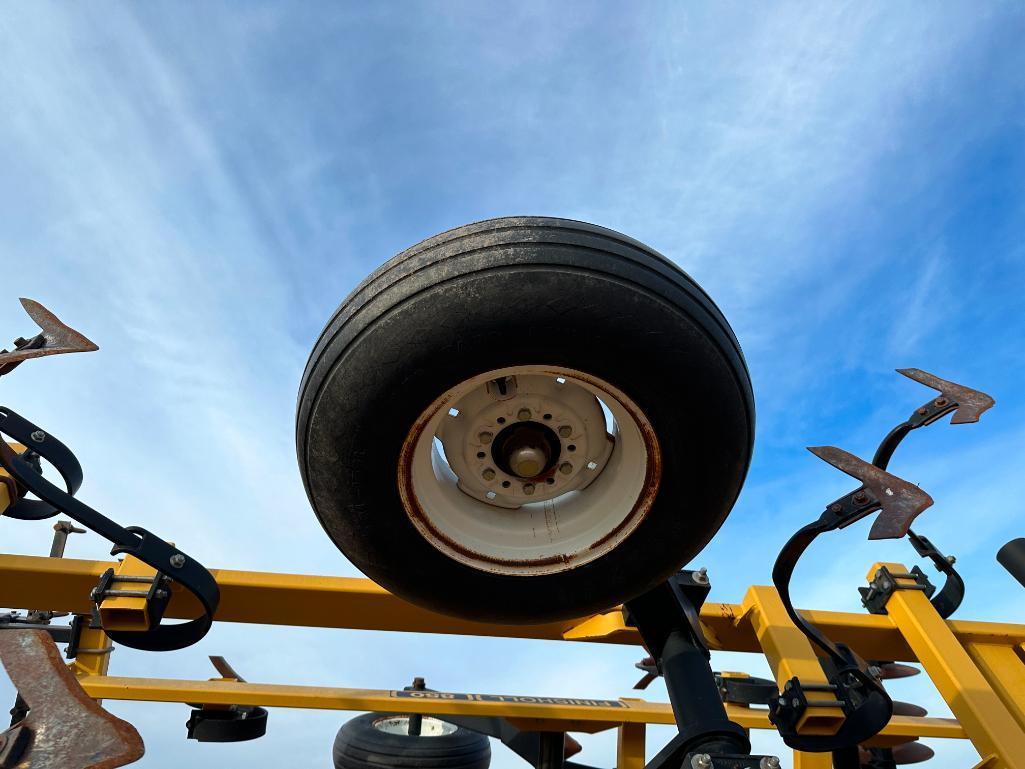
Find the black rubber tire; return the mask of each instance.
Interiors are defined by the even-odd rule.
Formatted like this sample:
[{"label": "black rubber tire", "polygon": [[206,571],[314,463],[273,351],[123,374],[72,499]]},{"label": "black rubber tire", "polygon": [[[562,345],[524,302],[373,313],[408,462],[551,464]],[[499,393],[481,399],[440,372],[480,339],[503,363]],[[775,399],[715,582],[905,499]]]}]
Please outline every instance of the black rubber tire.
[{"label": "black rubber tire", "polygon": [[335,769],[488,769],[491,758],[490,742],[488,737],[461,727],[451,734],[431,737],[402,735],[383,732],[372,725],[387,714],[362,714],[345,723],[338,732],[333,747],[333,762]]},{"label": "black rubber tire", "polygon": [[[487,220],[443,233],[400,253],[368,277],[340,306],[315,345],[303,377],[298,400],[297,447],[301,473],[311,504],[328,534],[344,554],[371,579],[408,600],[437,611],[483,621],[530,623],[571,618],[606,609],[652,588],[700,552],[722,524],[736,500],[749,465],[754,435],[754,403],[749,375],[738,342],[721,312],[689,276],[654,250],[614,231],[573,220],[526,217]],[[664,471],[655,501],[644,519],[619,546],[599,558],[569,570],[542,576],[502,575],[479,570],[448,557],[422,537],[403,509],[396,478],[400,448],[416,418],[444,391],[480,373],[509,366],[540,364],[587,371],[623,391],[640,407],[653,426],[661,448]]]}]

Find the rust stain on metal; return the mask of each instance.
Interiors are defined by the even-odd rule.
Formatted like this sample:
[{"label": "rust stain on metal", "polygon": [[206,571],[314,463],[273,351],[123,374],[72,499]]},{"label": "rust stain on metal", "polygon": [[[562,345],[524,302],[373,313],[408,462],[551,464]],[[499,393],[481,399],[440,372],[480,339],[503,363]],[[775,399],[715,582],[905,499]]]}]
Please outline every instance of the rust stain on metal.
[{"label": "rust stain on metal", "polygon": [[862,482],[864,488],[876,498],[882,508],[870,531],[869,539],[895,539],[906,535],[914,519],[922,512],[933,504],[931,496],[922,489],[879,468],[839,448],[826,446],[822,447],[809,447],[809,451],[838,469]]},{"label": "rust stain on metal", "polygon": [[23,361],[31,358],[66,353],[95,351],[99,347],[79,332],[66,325],[41,304],[33,300],[21,298],[20,302],[32,320],[43,330],[32,339],[18,339],[15,343],[16,349],[12,351],[0,350],[0,375],[6,374]]},{"label": "rust stain on metal", "polygon": [[31,739],[19,758],[12,764],[12,769],[114,769],[137,761],[144,753],[143,742],[133,726],[107,712],[88,696],[63,662],[52,639],[47,632],[39,630],[8,630],[0,633],[0,658],[14,685],[30,709],[28,715],[15,727],[30,732]]},{"label": "rust stain on metal", "polygon": [[896,369],[901,374],[940,392],[942,396],[933,402],[938,407],[943,407],[953,402],[957,407],[951,419],[951,424],[973,423],[978,421],[982,413],[995,405],[995,400],[986,393],[946,380],[917,368]]},{"label": "rust stain on metal", "polygon": [[[424,534],[442,542],[453,552],[471,560],[507,567],[531,569],[564,563],[571,568],[591,560],[581,557],[602,548],[606,543],[622,535],[623,531],[635,529],[646,516],[654,502],[660,485],[662,470],[662,460],[660,446],[654,430],[643,416],[629,403],[616,399],[631,415],[641,432],[647,455],[644,483],[636,501],[630,510],[614,528],[576,554],[558,554],[528,559],[503,559],[479,552],[456,541],[439,530],[430,520],[423,509],[415,492],[412,475],[414,456],[421,436],[435,416],[451,402],[452,398],[443,396],[437,400],[415,421],[401,447],[398,458],[397,479],[398,490],[406,512],[414,526]],[[584,382],[605,393],[601,382],[583,372],[576,371],[567,375]],[[556,376],[566,376],[566,371],[551,369],[540,372]],[[551,536],[552,530],[546,513],[546,526]]]}]

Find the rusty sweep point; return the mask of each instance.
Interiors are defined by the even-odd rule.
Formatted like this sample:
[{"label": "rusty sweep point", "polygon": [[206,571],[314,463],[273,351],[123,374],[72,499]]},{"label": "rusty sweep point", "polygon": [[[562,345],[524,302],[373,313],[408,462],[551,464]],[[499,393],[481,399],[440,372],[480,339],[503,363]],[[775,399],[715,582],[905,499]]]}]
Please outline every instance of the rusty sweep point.
[{"label": "rusty sweep point", "polygon": [[955,403],[957,408],[951,419],[951,424],[977,423],[982,413],[995,405],[995,400],[987,394],[941,378],[917,368],[908,368],[895,370],[903,375],[940,392],[942,398],[951,403]]},{"label": "rusty sweep point", "polygon": [[896,539],[906,535],[914,518],[934,503],[931,496],[918,487],[879,468],[837,447],[825,446],[821,447],[808,447],[808,450],[824,461],[860,481],[864,486],[879,502],[881,511],[870,531],[869,539]]},{"label": "rusty sweep point", "polygon": [[41,333],[28,340],[18,339],[15,351],[0,351],[0,375],[6,373],[25,360],[37,357],[66,353],[95,351],[99,347],[83,335],[65,324],[41,304],[31,299],[21,298],[21,303],[30,317],[42,329]]},{"label": "rusty sweep point", "polygon": [[45,630],[6,630],[0,633],[0,658],[18,692],[29,708],[28,715],[6,734],[28,731],[30,737],[9,765],[14,769],[114,769],[137,761],[144,753],[143,743],[137,731],[128,723],[110,714],[89,697],[61,659],[54,642]]}]

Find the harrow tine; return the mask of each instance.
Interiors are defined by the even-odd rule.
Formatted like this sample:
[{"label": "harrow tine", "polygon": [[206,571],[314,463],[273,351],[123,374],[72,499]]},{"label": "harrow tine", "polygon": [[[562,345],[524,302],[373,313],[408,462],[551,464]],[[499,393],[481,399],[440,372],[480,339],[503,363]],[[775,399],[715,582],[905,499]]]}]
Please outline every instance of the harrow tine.
[{"label": "harrow tine", "polygon": [[[982,413],[995,405],[995,400],[985,393],[941,378],[917,368],[896,369],[903,375],[940,392],[940,397],[934,401],[934,405],[941,408],[950,404],[956,404],[956,409],[951,419],[951,424],[977,423]],[[935,418],[939,418],[945,412],[941,412]]]},{"label": "harrow tine", "polygon": [[860,481],[878,502],[881,511],[870,530],[869,539],[897,539],[906,535],[914,519],[922,512],[933,504],[931,496],[922,489],[867,462],[837,447],[824,446],[807,449],[822,460]]},{"label": "harrow tine", "polygon": [[20,338],[15,341],[15,349],[11,351],[4,350],[0,351],[0,375],[8,373],[25,360],[42,356],[78,352],[88,352],[98,350],[98,346],[79,332],[66,325],[43,305],[31,299],[21,298],[21,303],[30,317],[40,327],[41,332],[30,339]]}]

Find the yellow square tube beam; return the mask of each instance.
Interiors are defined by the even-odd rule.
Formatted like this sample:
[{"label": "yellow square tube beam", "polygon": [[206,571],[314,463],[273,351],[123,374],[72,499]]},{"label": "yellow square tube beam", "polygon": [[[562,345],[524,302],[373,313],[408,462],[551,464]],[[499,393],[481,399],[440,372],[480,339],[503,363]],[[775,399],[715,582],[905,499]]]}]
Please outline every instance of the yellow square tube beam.
[{"label": "yellow square tube beam", "polygon": [[[0,516],[2,516],[5,510],[16,501],[7,481],[0,480]],[[8,442],[8,446],[14,451],[19,454],[24,451],[25,446],[21,444]],[[10,475],[2,468],[0,468],[0,476],[4,479],[9,479]]]},{"label": "yellow square tube beam", "polygon": [[646,763],[645,757],[646,739],[646,724],[632,724],[623,724],[618,727],[617,742],[617,769],[643,769]]},{"label": "yellow square tube beam", "polygon": [[108,589],[110,597],[103,598],[98,607],[103,627],[110,630],[123,631],[144,631],[150,628],[150,615],[147,596],[151,588],[156,572],[153,568],[131,555],[127,555],[114,569],[114,576]]},{"label": "yellow square tube beam", "polygon": [[[563,622],[534,625],[501,625],[469,621],[440,615],[407,603],[367,579],[211,569],[222,593],[216,621],[262,624],[529,638],[641,645],[636,629],[626,626],[619,610]],[[92,609],[89,594],[105,569],[117,567],[117,562],[0,554],[0,606],[86,613]],[[831,638],[848,645],[866,659],[917,660],[912,651],[888,618],[879,616],[803,609],[802,614]],[[711,649],[760,653],[758,637],[741,604],[707,603],[701,609],[701,621]],[[950,625],[961,639],[1000,643],[1025,643],[1025,626],[996,623],[955,622]],[[192,597],[172,585],[172,599],[165,616],[175,619],[197,616],[200,607]]]},{"label": "yellow square tube beam", "polygon": [[[299,708],[358,711],[420,713],[440,716],[451,715],[495,716],[507,718],[521,729],[540,731],[571,731],[592,733],[627,724],[676,724],[670,704],[627,698],[616,701],[436,692],[424,693],[423,697],[411,697],[408,692],[256,683],[218,679],[205,681],[137,678],[93,675],[78,678],[84,689],[92,698],[134,701]],[[911,737],[963,739],[966,733],[955,719],[894,717],[878,737],[879,744],[893,744]],[[745,729],[774,730],[764,710],[727,704],[727,716]],[[629,751],[636,751],[635,741]]]},{"label": "yellow square tube beam", "polygon": [[965,645],[966,651],[991,686],[1014,717],[1020,727],[1025,729],[1025,664],[1022,657],[1025,652],[1021,644],[1016,646],[972,642]]},{"label": "yellow square tube beam", "polygon": [[793,769],[832,769],[832,753],[813,753],[794,751],[793,756]]},{"label": "yellow square tube beam", "polygon": [[[947,622],[940,617],[922,591],[896,589],[885,605],[889,618],[903,635],[977,750],[993,769],[1025,769],[1025,732],[970,656]],[[885,567],[893,574],[907,574],[907,568],[900,564],[875,564],[867,577],[871,581],[880,567]],[[912,579],[897,579],[897,586],[914,584]]]},{"label": "yellow square tube beam", "polygon": [[[755,586],[750,588],[744,600],[742,617],[750,622],[781,691],[794,676],[804,685],[828,686],[829,682],[807,637],[795,626],[775,588]],[[800,733],[811,735],[831,735],[836,733],[845,720],[842,709],[835,706],[814,706],[815,702],[836,701],[835,693],[827,691],[810,691],[806,694],[809,705],[796,727]]]}]

